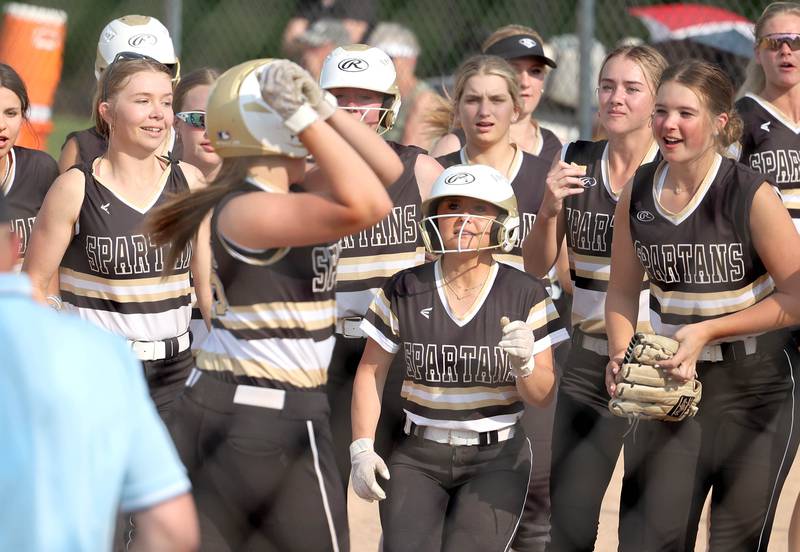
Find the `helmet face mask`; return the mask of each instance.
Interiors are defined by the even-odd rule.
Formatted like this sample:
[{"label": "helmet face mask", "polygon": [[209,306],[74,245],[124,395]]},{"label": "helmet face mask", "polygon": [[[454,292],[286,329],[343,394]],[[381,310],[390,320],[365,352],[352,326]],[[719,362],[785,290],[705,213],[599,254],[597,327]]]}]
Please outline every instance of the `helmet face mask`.
[{"label": "helmet face mask", "polygon": [[[358,108],[364,111],[363,120],[369,110],[382,110],[378,125],[378,131],[381,135],[393,127],[399,113],[401,101],[394,64],[389,56],[380,49],[361,44],[354,44],[337,48],[325,59],[320,75],[320,87],[326,90],[341,88],[352,88],[383,93],[384,97],[381,107]],[[343,106],[342,109],[353,110],[357,108]]]},{"label": "helmet face mask", "polygon": [[173,42],[167,29],[160,21],[153,17],[137,15],[126,15],[108,23],[101,32],[98,44],[95,65],[95,76],[99,80],[100,75],[122,51],[149,57],[169,67],[173,73],[173,82],[177,82],[180,77],[180,62],[175,53]]},{"label": "helmet face mask", "polygon": [[[427,252],[437,254],[473,252],[498,249],[503,252],[510,252],[513,248],[517,241],[516,229],[510,235],[504,222],[506,217],[502,213],[496,217],[463,213],[453,213],[451,214],[431,215],[423,219],[419,224],[423,229],[422,236]],[[442,234],[439,222],[448,219],[463,219],[455,239],[455,247],[447,248],[448,240]],[[464,231],[471,222],[481,228],[479,235],[469,236],[469,241],[464,245],[465,236]],[[484,237],[488,237],[488,245],[480,245],[484,241]]]},{"label": "helmet face mask", "polygon": [[[510,252],[518,245],[520,223],[516,199],[511,185],[505,177],[493,168],[483,165],[458,165],[447,168],[434,182],[430,195],[422,204],[422,219],[419,225],[425,247],[429,253],[456,253],[496,249],[506,253]],[[499,209],[499,214],[495,217],[471,214],[438,214],[438,207],[441,201],[448,197],[467,197],[479,200],[493,205]],[[462,244],[464,228],[470,220],[476,220],[481,224],[489,220],[482,232],[491,234],[488,245],[465,248]],[[457,237],[457,247],[449,249],[445,247],[445,241],[438,224],[441,219],[459,217],[464,218]]]}]

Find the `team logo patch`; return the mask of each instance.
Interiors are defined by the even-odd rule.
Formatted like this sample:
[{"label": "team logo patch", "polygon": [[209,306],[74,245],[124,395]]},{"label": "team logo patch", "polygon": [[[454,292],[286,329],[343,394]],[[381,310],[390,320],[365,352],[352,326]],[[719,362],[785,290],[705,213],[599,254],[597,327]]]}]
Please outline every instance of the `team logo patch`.
[{"label": "team logo patch", "polygon": [[583,187],[587,188],[593,187],[598,184],[596,179],[597,178],[584,176],[585,177],[580,177],[580,182]]},{"label": "team logo patch", "polygon": [[681,396],[676,403],[673,408],[669,411],[668,416],[678,418],[682,418],[690,407],[693,401],[693,398],[689,396]]},{"label": "team logo patch", "polygon": [[218,130],[217,135],[220,140],[230,140],[231,136],[229,132],[225,131],[219,131]]},{"label": "team logo patch", "polygon": [[346,72],[361,72],[368,69],[369,65],[367,61],[363,59],[359,58],[348,58],[338,63],[338,68]]},{"label": "team logo patch", "polygon": [[761,129],[766,132],[770,132],[770,127],[771,121],[768,121],[760,125],[760,130]]},{"label": "team logo patch", "polygon": [[157,37],[154,35],[146,33],[143,33],[132,36],[128,41],[128,45],[138,48],[155,45],[157,42]]},{"label": "team logo patch", "polygon": [[100,206],[101,209],[108,214],[110,214],[109,207],[110,207],[110,203],[105,203]]},{"label": "team logo patch", "polygon": [[430,319],[430,316],[432,311],[432,307],[428,307],[421,310],[420,309],[420,314],[427,319]]},{"label": "team logo patch", "polygon": [[523,46],[530,49],[531,48],[535,47],[537,44],[533,39],[529,38],[523,38],[519,40],[519,43]]},{"label": "team logo patch", "polygon": [[465,173],[457,173],[452,175],[445,179],[445,183],[449,185],[464,185],[472,183],[475,181],[475,177],[473,175],[463,172]]},{"label": "team logo patch", "polygon": [[637,212],[636,217],[638,221],[643,222],[649,222],[653,221],[655,217],[654,216],[651,212],[644,210],[645,211],[641,211]]}]

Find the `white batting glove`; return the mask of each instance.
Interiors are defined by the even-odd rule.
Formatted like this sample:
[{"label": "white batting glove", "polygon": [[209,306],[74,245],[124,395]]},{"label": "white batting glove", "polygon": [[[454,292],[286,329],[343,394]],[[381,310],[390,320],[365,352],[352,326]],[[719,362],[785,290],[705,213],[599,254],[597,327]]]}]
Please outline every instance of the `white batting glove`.
[{"label": "white batting glove", "polygon": [[296,64],[287,60],[278,60],[271,63],[264,68],[259,77],[262,98],[283,120],[285,126],[294,134],[298,134],[317,120],[319,116],[312,104],[323,96],[319,87],[307,71]]},{"label": "white batting glove", "polygon": [[534,368],[534,361],[533,352],[534,338],[532,330],[528,327],[526,323],[520,320],[510,322],[508,317],[503,316],[500,321],[503,334],[499,343],[502,350],[508,354],[511,369],[513,377],[528,377],[532,372]]},{"label": "white batting glove", "polygon": [[375,500],[382,500],[386,498],[385,493],[376,480],[376,473],[386,480],[390,479],[388,468],[383,460],[374,450],[374,441],[369,438],[361,438],[351,443],[349,447],[352,467],[351,477],[353,490],[360,497],[371,502]]},{"label": "white batting glove", "polygon": [[335,113],[338,107],[338,102],[335,96],[329,92],[324,91],[320,99],[317,103],[312,103],[312,108],[313,106],[321,120],[326,120]]}]

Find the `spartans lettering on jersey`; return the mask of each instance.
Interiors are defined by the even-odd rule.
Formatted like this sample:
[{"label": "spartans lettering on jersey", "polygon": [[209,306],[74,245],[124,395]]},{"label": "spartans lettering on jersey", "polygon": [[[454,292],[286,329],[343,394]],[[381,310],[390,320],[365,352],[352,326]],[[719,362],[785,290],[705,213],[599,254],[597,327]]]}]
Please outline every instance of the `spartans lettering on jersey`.
[{"label": "spartans lettering on jersey", "polygon": [[[163,271],[164,255],[164,247],[155,245],[147,235],[140,234],[113,237],[86,235],[85,241],[86,253],[90,269],[94,272],[105,275],[135,275],[148,274],[157,275]],[[177,260],[174,269],[183,270],[189,268],[192,253],[191,244],[187,246]]]},{"label": "spartans lettering on jersey", "polygon": [[470,383],[495,384],[513,382],[507,355],[499,346],[490,346],[442,345],[404,342],[404,358],[407,378],[426,383]]},{"label": "spartans lettering on jersey", "polygon": [[394,206],[392,211],[383,219],[371,227],[363,230],[357,234],[345,237],[340,240],[341,247],[344,249],[385,246],[389,245],[412,244],[417,242],[417,205]]},{"label": "spartans lettering on jersey", "polygon": [[521,232],[519,240],[519,244],[521,245],[525,238],[533,227],[536,219],[536,213],[526,213],[522,213],[522,217]]},{"label": "spartans lettering on jersey", "polygon": [[312,267],[315,275],[312,281],[312,292],[319,293],[331,291],[334,287],[336,282],[336,269],[341,250],[341,246],[337,243],[329,246],[317,246],[312,249]]},{"label": "spartans lettering on jersey", "polygon": [[638,257],[652,280],[668,283],[685,283],[704,284],[734,282],[742,280],[746,274],[743,259],[743,247],[741,243],[719,244],[668,244],[647,246],[636,240],[634,246]]},{"label": "spartans lettering on jersey", "polygon": [[26,218],[12,219],[10,222],[11,231],[17,234],[20,241],[19,248],[19,255],[24,256],[27,250],[27,246],[35,218],[36,217],[28,217]]},{"label": "spartans lettering on jersey", "polygon": [[603,213],[584,211],[567,207],[566,211],[567,229],[571,247],[576,250],[584,252],[591,252],[606,253],[610,251],[610,238],[614,223],[614,216]]},{"label": "spartans lettering on jersey", "polygon": [[800,182],[800,151],[792,149],[780,149],[754,153],[749,156],[749,165],[755,170],[759,172],[771,175],[775,178],[776,183],[780,184]]}]

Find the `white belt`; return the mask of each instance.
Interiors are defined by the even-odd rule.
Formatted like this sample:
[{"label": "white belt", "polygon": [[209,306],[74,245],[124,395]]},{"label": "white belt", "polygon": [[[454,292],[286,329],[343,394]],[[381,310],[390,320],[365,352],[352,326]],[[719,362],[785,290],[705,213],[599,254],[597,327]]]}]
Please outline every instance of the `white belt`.
[{"label": "white belt", "polygon": [[361,330],[360,325],[363,318],[361,317],[348,317],[336,319],[335,332],[347,338],[365,338],[366,334]]},{"label": "white belt", "polygon": [[[723,361],[723,346],[728,344],[717,344],[715,345],[708,345],[703,348],[697,361],[716,362]],[[737,341],[744,345],[745,355],[753,355],[757,350],[757,337],[748,337]]]},{"label": "white belt", "polygon": [[[415,435],[425,439],[444,444],[455,446],[471,446],[483,444],[493,444],[511,439],[515,434],[515,426],[508,426],[502,429],[488,432],[480,432],[469,430],[446,429],[429,426],[418,426],[412,423],[410,419],[406,417],[404,432],[408,435]],[[489,443],[485,442],[490,439]]]},{"label": "white belt", "polygon": [[[268,388],[246,385],[236,385],[232,403],[265,408],[281,410],[285,407],[286,391],[278,389]],[[193,387],[204,373],[196,368],[193,367],[185,383],[186,387]]]},{"label": "white belt", "polygon": [[580,346],[585,349],[604,357],[608,357],[608,343],[606,339],[594,337],[583,332],[580,336]]},{"label": "white belt", "polygon": [[161,360],[172,357],[188,349],[191,341],[189,331],[175,338],[159,341],[138,341],[128,340],[128,344],[135,356],[141,361],[148,361]]}]

